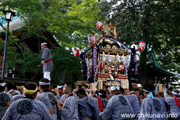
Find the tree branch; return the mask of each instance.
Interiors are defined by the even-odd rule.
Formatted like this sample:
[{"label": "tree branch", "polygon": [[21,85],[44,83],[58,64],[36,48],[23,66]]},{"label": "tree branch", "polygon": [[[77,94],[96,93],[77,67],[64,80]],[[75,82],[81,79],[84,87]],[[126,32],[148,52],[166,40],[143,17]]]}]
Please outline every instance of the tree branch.
[{"label": "tree branch", "polygon": [[5,27],[1,24],[3,23],[0,23],[0,26],[6,31]]},{"label": "tree branch", "polygon": [[[12,39],[17,46],[20,50],[23,55],[23,52],[21,48],[16,41],[15,41],[11,32],[9,32],[10,34],[11,37],[12,35]],[[2,24],[1,22],[0,25],[6,32],[6,29]]]}]

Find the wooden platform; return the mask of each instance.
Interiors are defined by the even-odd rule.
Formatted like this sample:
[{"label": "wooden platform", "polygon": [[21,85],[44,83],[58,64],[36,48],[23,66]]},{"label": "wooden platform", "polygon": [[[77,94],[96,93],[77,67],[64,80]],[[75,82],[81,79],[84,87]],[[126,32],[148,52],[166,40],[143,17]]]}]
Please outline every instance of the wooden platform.
[{"label": "wooden platform", "polygon": [[[4,78],[4,80],[2,81],[7,82],[14,82],[17,86],[24,85],[25,85],[25,83],[29,82],[33,82],[37,83],[37,86],[39,84],[39,80],[33,80],[23,79],[19,79],[15,78],[17,79],[9,78]],[[58,84],[53,83],[50,84],[54,87]]]},{"label": "wooden platform", "polygon": [[24,84],[28,82],[33,82],[38,83],[40,81],[38,80],[33,80],[23,79],[19,79],[15,78],[17,79],[13,78],[4,78],[4,80],[2,81],[9,82],[13,82],[17,84],[18,85]]}]

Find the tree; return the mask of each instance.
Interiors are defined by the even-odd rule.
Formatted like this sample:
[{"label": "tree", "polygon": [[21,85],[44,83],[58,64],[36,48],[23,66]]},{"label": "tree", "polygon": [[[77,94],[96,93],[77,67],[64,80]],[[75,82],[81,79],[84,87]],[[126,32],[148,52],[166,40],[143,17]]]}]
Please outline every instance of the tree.
[{"label": "tree", "polygon": [[[29,80],[40,78],[37,76],[41,74],[42,77],[42,67],[40,64],[40,62],[41,54],[37,53],[32,53],[32,51],[28,48],[26,44],[20,43],[21,46],[23,50],[23,53],[16,52],[17,50],[18,49],[14,46],[8,46],[7,59],[6,63],[9,71],[10,69],[15,76],[15,78],[31,79]],[[72,55],[74,54],[71,54],[71,51],[68,51],[61,47],[51,48],[53,58],[54,68],[52,74],[52,81],[53,83],[57,83],[62,82],[63,76],[67,80],[75,81],[83,79],[82,78],[81,71],[80,58],[77,58]]]},{"label": "tree", "polygon": [[[64,46],[73,47],[71,46],[82,45],[87,46],[87,35],[96,29],[95,28],[96,22],[99,18],[97,15],[98,12],[100,12],[100,10],[96,4],[97,4],[97,1],[95,0],[82,0],[78,2],[75,1],[77,0],[72,0],[59,5],[58,3],[50,2],[49,1],[49,6],[50,6],[47,10],[49,14],[48,16],[50,16],[48,18],[50,22],[50,25],[48,25],[48,29],[53,33],[60,42],[61,45]],[[64,7],[64,6],[68,6],[69,7]]]},{"label": "tree", "polygon": [[68,51],[63,48],[59,47],[57,48],[53,48],[52,50],[52,54],[54,66],[53,73],[52,71],[53,77],[53,81],[57,81],[55,82],[59,83],[60,79],[62,83],[63,79],[63,77],[65,77],[64,79],[67,80],[75,81],[82,80],[81,69],[80,58],[76,58],[72,53],[71,55],[71,51]]},{"label": "tree", "polygon": [[[124,41],[130,44],[133,41],[140,41],[142,40],[146,42],[146,46],[145,51],[141,53],[140,57],[139,68],[139,82],[143,84],[148,81],[150,81],[154,82],[154,80],[150,80],[146,75],[146,68],[147,56],[152,52],[150,51],[155,50],[157,54],[167,55],[165,59],[167,59],[168,63],[170,63],[173,61],[178,63],[177,59],[178,57],[179,52],[176,51],[179,47],[180,43],[178,42],[179,40],[179,33],[178,35],[180,21],[179,23],[178,19],[179,21],[180,8],[179,10],[180,3],[177,1],[169,2],[171,1],[167,1],[161,0],[163,1],[145,0],[140,1],[136,0],[124,0],[120,2],[118,0],[114,0],[109,2],[105,1],[101,1],[100,4],[101,10],[103,11],[101,14],[106,22],[107,23],[111,22],[113,24],[117,23],[117,31],[119,32],[119,36],[118,39],[119,39],[124,42]],[[168,55],[172,54],[170,53],[175,53],[172,57]],[[163,65],[168,64],[164,62],[163,62]],[[172,48],[176,49],[175,52]]]},{"label": "tree", "polygon": [[24,30],[26,31],[22,38],[23,39],[29,38],[33,35],[40,39],[46,39],[43,34],[44,31],[51,31],[53,35],[57,38],[62,46],[68,46],[73,47],[70,44],[76,45],[83,44],[86,46],[87,41],[86,43],[87,35],[90,33],[95,30],[96,21],[100,18],[97,14],[100,10],[97,5],[98,1],[96,0],[60,0],[62,1],[56,0],[30,0],[26,2],[22,0],[3,0],[0,5],[0,11],[4,10],[8,6],[9,9],[15,9],[17,12],[17,16],[21,17],[24,20],[25,24]]},{"label": "tree", "polygon": [[[72,55],[70,53],[73,51],[66,51],[63,47],[67,47],[71,48],[75,46],[78,47],[82,47],[87,46],[87,35],[91,31],[95,30],[96,21],[99,20],[99,16],[96,15],[100,11],[97,5],[96,5],[98,1],[94,0],[60,0],[62,1],[56,0],[28,0],[28,2],[23,0],[2,0],[0,4],[0,9],[2,12],[5,8],[17,10],[17,16],[24,20],[25,26],[20,29],[24,31],[23,36],[15,42],[8,45],[7,57],[8,59],[8,68],[12,69],[15,67],[17,71],[16,76],[19,76],[21,78],[26,78],[26,72],[33,72],[40,73],[41,71],[39,66],[39,62],[40,54],[33,53],[28,49],[23,40],[28,39],[34,37],[38,40],[42,39],[47,40],[47,39],[44,35],[45,32],[50,31],[53,35],[59,42],[63,48],[56,48],[52,49],[53,59],[55,62],[55,68],[53,72],[53,76],[56,81],[59,81],[61,74],[65,74],[67,79],[77,80],[81,79],[80,74],[80,61]],[[16,44],[21,50],[20,54],[15,52],[18,50],[13,46]],[[34,76],[31,78],[29,79],[34,79]],[[13,35],[12,38],[16,38]],[[3,46],[0,47],[3,49]],[[10,40],[14,41],[13,39]]]}]

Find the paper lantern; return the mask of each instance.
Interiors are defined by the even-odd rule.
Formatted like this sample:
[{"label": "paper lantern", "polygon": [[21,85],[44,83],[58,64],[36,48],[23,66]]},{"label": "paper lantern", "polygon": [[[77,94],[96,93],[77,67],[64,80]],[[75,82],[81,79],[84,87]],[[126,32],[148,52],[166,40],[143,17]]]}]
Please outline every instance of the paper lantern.
[{"label": "paper lantern", "polygon": [[102,27],[102,22],[100,21],[99,20],[96,24],[98,30],[101,30],[103,26]]},{"label": "paper lantern", "polygon": [[75,57],[79,57],[79,50],[75,48],[73,52]]},{"label": "paper lantern", "polygon": [[139,44],[139,51],[144,51],[145,47],[145,45],[146,45],[144,41],[141,41]]},{"label": "paper lantern", "polygon": [[122,64],[119,65],[119,70],[122,71],[126,70],[125,69],[125,66]]},{"label": "paper lantern", "polygon": [[88,38],[88,42],[90,45],[94,45],[95,43],[95,35],[94,34],[90,34]]}]

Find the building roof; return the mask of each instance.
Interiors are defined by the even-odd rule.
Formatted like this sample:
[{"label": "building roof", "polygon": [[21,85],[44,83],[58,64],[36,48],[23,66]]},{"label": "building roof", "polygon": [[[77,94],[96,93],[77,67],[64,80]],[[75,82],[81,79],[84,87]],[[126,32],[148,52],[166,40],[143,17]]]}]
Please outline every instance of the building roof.
[{"label": "building roof", "polygon": [[157,59],[154,51],[153,50],[152,55],[153,61],[146,64],[146,70],[147,70],[146,74],[155,76],[156,77],[164,77],[171,76],[175,77],[177,75],[174,73],[161,68],[160,67],[159,62],[158,64]]},{"label": "building roof", "polygon": [[[122,55],[124,54],[126,55],[131,54],[131,49],[129,48],[118,40],[109,36],[104,36],[100,38],[97,42],[96,47],[99,47],[100,51],[99,49],[99,52],[103,52],[102,51],[107,54],[108,53],[112,54],[117,55],[117,53],[121,55],[122,53]],[[92,45],[89,49],[82,53],[80,54],[85,55],[86,55],[86,56],[90,54],[92,54],[93,51],[92,50],[93,46]]]},{"label": "building roof", "polygon": [[[24,26],[23,20],[22,20],[18,17],[17,16],[13,18],[9,25],[11,27],[9,29],[12,31],[17,30]],[[0,22],[5,28],[7,25],[7,23],[5,19],[1,16],[0,17]],[[0,32],[4,32],[4,28],[3,30],[2,26],[0,26]]]}]

